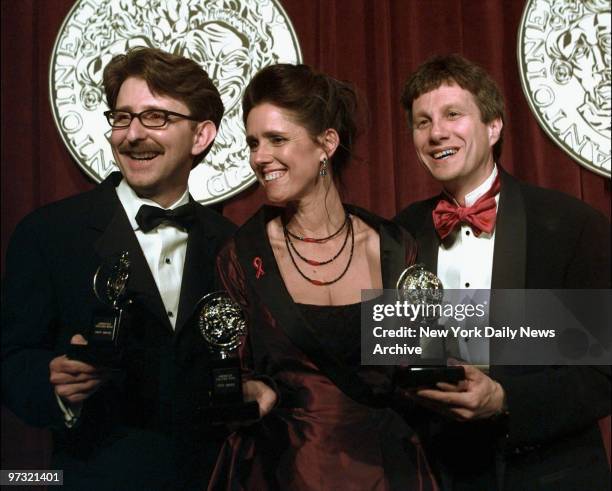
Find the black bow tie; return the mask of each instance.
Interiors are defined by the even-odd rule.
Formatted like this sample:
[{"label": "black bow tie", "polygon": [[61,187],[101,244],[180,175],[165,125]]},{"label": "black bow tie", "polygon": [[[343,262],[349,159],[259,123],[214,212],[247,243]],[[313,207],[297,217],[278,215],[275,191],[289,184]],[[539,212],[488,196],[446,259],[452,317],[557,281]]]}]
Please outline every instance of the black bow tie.
[{"label": "black bow tie", "polygon": [[153,229],[164,222],[169,222],[174,225],[188,230],[192,224],[195,218],[195,211],[192,202],[173,209],[163,209],[158,207],[146,205],[142,205],[136,215],[135,219],[142,231],[146,233]]}]

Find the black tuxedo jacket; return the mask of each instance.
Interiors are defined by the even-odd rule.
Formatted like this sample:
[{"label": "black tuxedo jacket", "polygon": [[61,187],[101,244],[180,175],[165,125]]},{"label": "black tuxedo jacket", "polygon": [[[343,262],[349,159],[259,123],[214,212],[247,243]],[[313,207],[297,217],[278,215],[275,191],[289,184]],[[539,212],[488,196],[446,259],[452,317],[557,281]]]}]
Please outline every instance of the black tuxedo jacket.
[{"label": "black tuxedo jacket", "polygon": [[[440,466],[444,483],[451,489],[562,490],[609,488],[609,470],[597,421],[610,412],[610,367],[592,367],[492,366],[490,375],[505,388],[510,417],[503,421],[445,424],[431,432],[432,425],[427,425],[431,456]],[[500,169],[501,187],[497,217],[491,289],[549,289],[610,288],[610,226],[606,218],[583,203],[560,193],[521,183]],[[424,263],[430,271],[437,271],[437,258],[440,242],[433,225],[432,212],[440,196],[410,205],[396,216],[396,221],[410,231],[418,242],[418,261]]]},{"label": "black tuxedo jacket", "polygon": [[[191,320],[198,299],[217,288],[214,261],[217,251],[234,230],[234,226],[220,215],[196,204],[197,219],[189,232],[176,327],[173,331],[146,260],[114,189],[122,177],[116,172],[94,190],[41,208],[24,219],[17,227],[8,249],[3,292],[2,319],[2,401],[16,414],[30,424],[54,429],[54,468],[64,470],[65,485],[78,489],[167,489],[204,486],[222,436],[208,427],[198,410],[208,398],[209,353]],[[125,330],[125,360],[122,369],[85,402],[77,425],[71,429],[66,428],[49,379],[49,363],[54,357],[66,354],[72,335],[86,332],[101,307],[92,290],[92,277],[104,259],[122,251],[130,252],[131,268],[127,289],[133,301],[129,325]]]}]

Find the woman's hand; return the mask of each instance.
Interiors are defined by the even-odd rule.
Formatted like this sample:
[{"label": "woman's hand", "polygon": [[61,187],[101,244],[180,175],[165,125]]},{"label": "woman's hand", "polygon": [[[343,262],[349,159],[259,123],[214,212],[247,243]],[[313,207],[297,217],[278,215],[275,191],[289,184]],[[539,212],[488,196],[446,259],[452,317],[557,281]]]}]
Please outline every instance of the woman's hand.
[{"label": "woman's hand", "polygon": [[263,417],[271,411],[277,402],[277,396],[276,392],[262,381],[254,380],[250,380],[243,383],[243,396],[245,401],[258,401],[260,417]]}]

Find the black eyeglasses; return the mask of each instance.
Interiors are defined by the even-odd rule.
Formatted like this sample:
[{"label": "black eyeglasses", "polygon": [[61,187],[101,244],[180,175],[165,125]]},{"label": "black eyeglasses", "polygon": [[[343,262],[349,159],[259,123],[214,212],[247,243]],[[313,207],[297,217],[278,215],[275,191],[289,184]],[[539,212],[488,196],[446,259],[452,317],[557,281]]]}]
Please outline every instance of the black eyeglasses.
[{"label": "black eyeglasses", "polygon": [[168,122],[170,116],[178,117],[194,121],[200,121],[190,116],[170,111],[159,109],[151,109],[136,113],[127,111],[115,110],[111,110],[104,112],[108,122],[114,128],[125,128],[129,127],[134,117],[138,118],[140,122],[144,127],[151,128],[159,128],[165,126]]}]

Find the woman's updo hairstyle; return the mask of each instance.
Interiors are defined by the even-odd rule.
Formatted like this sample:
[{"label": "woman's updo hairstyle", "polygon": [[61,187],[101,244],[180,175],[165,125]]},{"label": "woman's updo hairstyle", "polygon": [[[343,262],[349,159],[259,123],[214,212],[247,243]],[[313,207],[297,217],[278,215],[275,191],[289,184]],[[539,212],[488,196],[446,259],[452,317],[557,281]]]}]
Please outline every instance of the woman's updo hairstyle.
[{"label": "woman's updo hairstyle", "polygon": [[331,161],[334,175],[340,179],[342,170],[351,157],[353,144],[357,133],[357,96],[352,86],[317,71],[306,65],[276,64],[264,68],[255,75],[246,88],[242,101],[243,119],[245,126],[250,110],[263,103],[269,103],[291,112],[297,123],[303,126],[314,140],[326,130],[332,128],[338,133],[340,141]]}]

